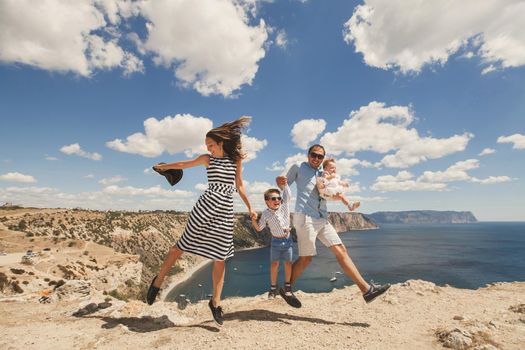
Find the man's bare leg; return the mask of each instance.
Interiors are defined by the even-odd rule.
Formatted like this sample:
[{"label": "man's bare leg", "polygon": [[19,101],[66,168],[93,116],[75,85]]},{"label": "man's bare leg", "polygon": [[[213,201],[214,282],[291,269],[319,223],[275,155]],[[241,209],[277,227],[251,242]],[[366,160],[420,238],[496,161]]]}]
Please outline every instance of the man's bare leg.
[{"label": "man's bare leg", "polygon": [[330,248],[334,254],[338,262],[345,272],[357,285],[363,294],[367,292],[370,288],[370,286],[363,278],[342,244],[338,244],[331,247]]},{"label": "man's bare leg", "polygon": [[311,263],[313,256],[300,256],[293,264],[292,269],[292,273],[290,281],[292,285],[293,285],[303,272],[310,263]]}]

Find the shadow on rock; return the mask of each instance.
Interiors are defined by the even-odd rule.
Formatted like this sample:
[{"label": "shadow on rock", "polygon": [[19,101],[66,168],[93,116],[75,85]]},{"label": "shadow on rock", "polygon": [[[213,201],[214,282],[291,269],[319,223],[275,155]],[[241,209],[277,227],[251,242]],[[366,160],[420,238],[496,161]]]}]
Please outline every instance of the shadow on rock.
[{"label": "shadow on rock", "polygon": [[203,324],[185,325],[175,325],[166,315],[159,317],[144,316],[142,317],[120,317],[120,318],[104,316],[89,316],[89,318],[97,318],[107,323],[101,326],[105,329],[111,329],[121,325],[126,327],[130,331],[141,333],[153,332],[168,328],[201,328],[213,332],[219,332],[219,328]]},{"label": "shadow on rock", "polygon": [[346,325],[348,326],[366,328],[371,326],[367,323],[355,322],[350,323],[346,321],[342,323],[316,318],[279,313],[266,310],[258,309],[253,310],[241,311],[224,314],[225,320],[233,320],[246,321],[255,320],[259,321],[280,322],[287,324],[291,323],[288,321],[298,321],[309,322],[318,324],[333,325]]}]

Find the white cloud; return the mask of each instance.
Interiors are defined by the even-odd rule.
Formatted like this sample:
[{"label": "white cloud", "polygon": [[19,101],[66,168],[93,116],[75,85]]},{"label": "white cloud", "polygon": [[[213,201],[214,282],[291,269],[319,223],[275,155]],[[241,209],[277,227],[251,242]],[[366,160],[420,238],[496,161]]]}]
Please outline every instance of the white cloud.
[{"label": "white cloud", "polygon": [[413,176],[409,171],[401,171],[396,176],[388,175],[378,177],[371,188],[372,190],[385,192],[390,191],[414,191],[418,190],[431,191],[439,191],[448,190],[446,182],[456,182],[460,181],[484,184],[492,184],[511,181],[513,180],[507,176],[491,176],[485,179],[480,179],[473,177],[466,172],[479,167],[479,161],[475,159],[470,159],[457,162],[444,171],[426,171],[414,181]]},{"label": "white cloud", "polygon": [[105,178],[100,180],[99,183],[105,186],[111,185],[122,182],[127,180],[127,179],[119,175],[117,175],[110,178]]},{"label": "white cloud", "polygon": [[192,192],[181,190],[166,190],[158,186],[151,187],[147,188],[140,188],[129,186],[121,187],[114,185],[103,188],[103,192],[107,194],[125,196],[133,196],[164,197],[171,198],[175,197],[179,198],[182,197],[186,198],[191,197],[195,194]]},{"label": "white cloud", "polygon": [[281,171],[285,170],[285,167],[281,165],[282,164],[278,161],[274,161],[270,167],[266,167],[266,170],[273,171]]},{"label": "white cloud", "polygon": [[256,156],[257,152],[261,150],[267,145],[267,141],[265,140],[259,140],[254,137],[250,137],[243,134],[241,137],[241,141],[244,153],[245,151],[246,153],[246,157],[243,161],[247,162],[256,158]]},{"label": "white cloud", "polygon": [[325,133],[321,138],[320,143],[324,145],[328,153],[337,155],[345,152],[350,155],[360,151],[371,151],[381,153],[393,151],[397,152],[385,156],[378,165],[389,167],[405,168],[430,159],[436,159],[465,149],[469,141],[473,136],[470,132],[442,139],[427,137],[421,137],[416,129],[408,127],[415,119],[413,112],[407,106],[397,106],[385,107],[384,103],[372,102],[368,105],[362,107],[357,111],[352,111],[350,115],[336,131]]},{"label": "white cloud", "polygon": [[201,183],[197,183],[199,184],[196,184],[194,188],[197,190],[202,191],[206,191],[204,190],[208,189],[208,184]]},{"label": "white cloud", "polygon": [[5,181],[13,182],[28,183],[34,183],[38,181],[33,177],[34,176],[22,174],[17,172],[9,172],[0,176],[0,180]]},{"label": "white cloud", "polygon": [[94,175],[93,174],[89,174],[83,177],[89,179],[95,178],[94,177]]},{"label": "white cloud", "polygon": [[470,180],[473,182],[483,184],[493,184],[507,182],[512,181],[512,179],[510,177],[506,176],[489,176],[488,178],[484,179],[478,179],[474,177]]},{"label": "white cloud", "polygon": [[406,171],[400,171],[396,176],[389,175],[379,176],[371,187],[371,190],[376,191],[384,192],[399,191],[442,191],[446,189],[447,185],[443,183],[431,183],[419,182],[412,180],[413,176],[410,172]]},{"label": "white cloud", "polygon": [[[265,44],[269,36],[263,19],[255,20],[257,1],[243,0],[203,0],[199,1],[185,0],[79,0],[75,1],[49,0],[34,1],[28,0],[2,2],[0,14],[0,62],[30,65],[45,70],[74,73],[88,78],[100,70],[121,69],[125,75],[144,71],[144,62],[137,55],[153,58],[154,63],[173,70],[180,84],[194,89],[203,95],[218,94],[230,96],[244,85],[251,85],[257,71],[259,62],[265,55]],[[134,48],[129,47],[130,42],[136,44]],[[133,24],[129,19],[133,16]]]},{"label": "white cloud", "polygon": [[424,65],[431,64],[444,65],[450,56],[464,49],[480,58],[483,64],[488,65],[483,74],[498,68],[518,67],[525,64],[525,33],[522,29],[522,20],[525,16],[525,3],[521,0],[500,1],[496,0],[431,1],[409,0],[365,0],[363,4],[356,7],[352,16],[345,24],[344,41],[355,44],[355,51],[363,54],[364,60],[367,65],[384,69],[398,69],[403,73],[420,72]]},{"label": "white cloud", "polygon": [[110,4],[115,8],[110,17],[117,21],[117,17],[122,16],[121,8],[130,7],[131,3],[127,1],[95,1],[83,0],[75,1],[45,0],[39,1],[20,0],[2,2],[0,14],[0,61],[11,63],[21,63],[47,70],[64,72],[68,71],[88,77],[97,69],[110,69],[119,67],[123,69],[126,74],[143,70],[143,64],[136,56],[120,47],[117,37],[112,37],[112,27],[106,23],[104,16]]},{"label": "white cloud", "polygon": [[279,47],[283,48],[284,50],[288,45],[288,41],[286,32],[283,30],[279,30],[277,33],[275,40],[275,44]]},{"label": "white cloud", "polygon": [[261,195],[267,190],[270,188],[275,188],[276,186],[275,184],[271,184],[267,182],[264,182],[257,181],[253,182],[249,182],[247,186],[246,185],[248,193],[253,194],[257,194]]},{"label": "white cloud", "polygon": [[154,172],[152,168],[150,167],[146,168],[143,170],[144,175],[145,174],[153,174]]},{"label": "white cloud", "polygon": [[51,161],[57,161],[58,159],[58,158],[46,155],[45,158],[46,160]]},{"label": "white cloud", "polygon": [[170,154],[174,154],[184,152],[188,157],[198,153],[205,153],[206,149],[204,145],[205,135],[213,126],[213,122],[209,119],[202,117],[195,117],[189,114],[178,114],[174,117],[168,116],[160,121],[152,117],[144,121],[144,127],[145,133],[136,133],[127,137],[126,142],[119,139],[107,142],[106,146],[117,151],[141,155],[147,157],[156,157],[161,155],[165,150]]},{"label": "white cloud", "polygon": [[[65,208],[74,208],[76,207],[100,210],[156,210],[160,209],[169,210],[190,210],[194,202],[191,198],[190,192],[182,191],[181,192],[175,191],[171,195],[165,192],[171,192],[160,189],[148,189],[126,188],[122,189],[115,186],[117,189],[111,189],[106,192],[102,191],[91,192],[65,193],[55,188],[41,187],[26,187],[22,188],[18,187],[0,188],[0,199],[20,205],[28,206],[54,208],[58,207]],[[139,201],[135,196],[143,196]]]},{"label": "white cloud", "polygon": [[292,165],[297,164],[295,165],[299,165],[308,160],[307,157],[308,156],[304,153],[298,153],[294,155],[287,158],[286,158],[284,166],[285,170],[288,171]]},{"label": "white cloud", "polygon": [[258,63],[265,55],[264,44],[268,36],[264,21],[260,20],[257,26],[249,26],[249,18],[245,8],[236,1],[230,0],[217,1],[213,0],[157,0],[141,2],[141,13],[147,20],[147,37],[142,47],[155,55],[154,60],[157,64],[174,68],[175,75],[184,86],[190,86],[203,95],[218,94],[228,96],[245,84],[251,84],[258,69]]},{"label": "white cloud", "polygon": [[348,179],[343,178],[343,179],[341,180],[346,181],[349,183],[349,187],[345,187],[344,189],[344,193],[352,193],[350,194],[362,192],[362,189],[359,182],[353,182]]},{"label": "white cloud", "polygon": [[306,119],[300,121],[294,125],[291,132],[292,140],[296,146],[302,149],[307,149],[310,143],[316,139],[324,130],[326,126],[326,121],[322,119]]},{"label": "white cloud", "polygon": [[98,153],[90,153],[85,151],[81,149],[80,145],[77,143],[73,144],[72,144],[61,147],[60,151],[65,154],[70,155],[74,154],[79,156],[82,157],[97,161],[102,159],[102,156]]},{"label": "white cloud", "polygon": [[343,158],[335,159],[336,163],[337,173],[342,176],[351,176],[360,174],[355,168],[357,166],[368,167],[372,167],[371,163],[367,161],[362,161],[356,158],[350,159]]},{"label": "white cloud", "polygon": [[[141,155],[145,157],[158,157],[165,151],[170,154],[174,154],[184,152],[186,156],[190,157],[199,154],[206,153],[205,140],[206,133],[213,128],[213,123],[210,119],[203,117],[196,117],[189,114],[178,114],[174,117],[168,116],[160,120],[152,117],[144,120],[144,133],[135,133],[127,137],[125,142],[119,138],[112,141],[106,142],[106,146],[114,150],[122,152]],[[263,149],[267,144],[267,140],[259,140],[253,137],[243,135],[241,140],[244,150],[247,154],[246,161],[255,159],[257,152]]]},{"label": "white cloud", "polygon": [[418,181],[429,182],[443,182],[462,181],[467,181],[472,177],[466,173],[469,170],[475,169],[479,167],[479,161],[475,159],[469,159],[467,160],[458,162],[448,168],[444,171],[439,171],[435,172],[429,171],[425,171],[418,179]]},{"label": "white cloud", "polygon": [[25,194],[45,194],[47,195],[56,192],[57,190],[52,188],[46,187],[10,187],[6,188],[0,188],[0,191],[2,191],[2,193]]},{"label": "white cloud", "polygon": [[[255,181],[253,182],[245,180],[243,182],[245,186],[248,198],[254,209],[259,211],[265,209],[266,205],[264,201],[264,197],[263,195],[265,191],[271,188],[277,188],[276,184],[272,184],[267,182]],[[246,207],[244,203],[239,196],[234,196],[234,206],[235,210],[240,211],[247,211]],[[294,208],[291,205],[290,208]]]},{"label": "white cloud", "polygon": [[513,145],[513,149],[525,149],[525,135],[519,134],[512,134],[514,135],[506,136],[502,136],[497,139],[497,143],[512,143]]},{"label": "white cloud", "polygon": [[486,148],[482,150],[478,155],[479,156],[483,156],[493,154],[497,152],[494,149],[490,148]]}]

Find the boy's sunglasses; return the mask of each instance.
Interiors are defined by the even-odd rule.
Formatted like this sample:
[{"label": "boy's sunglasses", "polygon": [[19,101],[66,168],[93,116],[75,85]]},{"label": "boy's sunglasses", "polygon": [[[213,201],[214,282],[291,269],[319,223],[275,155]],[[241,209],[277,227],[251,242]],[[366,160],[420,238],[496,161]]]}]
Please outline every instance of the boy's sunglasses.
[{"label": "boy's sunglasses", "polygon": [[266,200],[279,201],[283,200],[282,199],[282,197],[278,196],[274,197],[270,197],[266,198]]},{"label": "boy's sunglasses", "polygon": [[311,152],[310,155],[310,157],[319,159],[320,160],[324,159],[325,155],[319,154],[320,153]]}]

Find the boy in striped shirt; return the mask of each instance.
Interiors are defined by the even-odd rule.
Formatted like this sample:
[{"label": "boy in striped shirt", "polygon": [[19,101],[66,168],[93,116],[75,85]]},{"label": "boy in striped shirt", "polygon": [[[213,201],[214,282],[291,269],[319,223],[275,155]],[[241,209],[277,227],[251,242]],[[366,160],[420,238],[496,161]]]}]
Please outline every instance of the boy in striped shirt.
[{"label": "boy in striped shirt", "polygon": [[292,294],[290,281],[292,272],[292,248],[293,244],[291,234],[289,208],[289,201],[291,196],[291,192],[287,183],[282,188],[283,194],[281,198],[281,191],[275,188],[269,189],[264,193],[264,197],[267,208],[262,213],[258,222],[256,218],[252,218],[252,225],[258,232],[262,231],[265,227],[269,227],[272,235],[271,242],[271,251],[270,255],[271,261],[271,284],[268,299],[274,299],[277,295],[277,277],[280,260],[284,260],[285,274],[285,286],[279,289],[279,294],[291,305],[297,307],[301,306],[299,300]]}]

